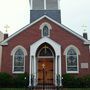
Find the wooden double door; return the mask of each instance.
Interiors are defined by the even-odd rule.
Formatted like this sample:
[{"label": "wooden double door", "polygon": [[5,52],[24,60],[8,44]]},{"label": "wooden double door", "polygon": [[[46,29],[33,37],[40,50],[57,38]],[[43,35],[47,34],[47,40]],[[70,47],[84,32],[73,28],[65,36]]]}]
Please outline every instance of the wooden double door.
[{"label": "wooden double door", "polygon": [[40,84],[44,84],[42,83],[47,84],[53,84],[53,58],[39,58],[38,63],[38,83]]}]

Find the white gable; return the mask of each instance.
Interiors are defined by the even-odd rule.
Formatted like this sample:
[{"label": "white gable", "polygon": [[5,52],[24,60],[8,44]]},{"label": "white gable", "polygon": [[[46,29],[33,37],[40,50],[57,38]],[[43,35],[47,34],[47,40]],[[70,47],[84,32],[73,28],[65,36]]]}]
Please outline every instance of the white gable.
[{"label": "white gable", "polygon": [[70,29],[62,24],[59,23],[49,17],[45,15],[41,17],[35,21],[30,24],[29,24],[21,29],[15,33],[13,34],[5,40],[4,41],[0,43],[0,45],[8,45],[8,43],[7,43],[10,39],[14,37],[23,31],[30,27],[44,18],[47,18],[48,19],[60,27],[64,29],[74,35],[80,39],[84,41],[84,44],[90,44],[90,41],[89,41],[86,39],[82,37],[82,36],[75,32]]}]

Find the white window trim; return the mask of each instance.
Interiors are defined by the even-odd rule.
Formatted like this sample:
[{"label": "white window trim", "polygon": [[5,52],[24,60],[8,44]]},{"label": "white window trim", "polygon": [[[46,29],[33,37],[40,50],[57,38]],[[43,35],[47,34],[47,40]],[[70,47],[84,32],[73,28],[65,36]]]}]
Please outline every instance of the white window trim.
[{"label": "white window trim", "polygon": [[[47,22],[45,22],[41,24],[39,29],[41,30],[41,37],[50,37],[50,30],[52,30],[52,29],[51,25]],[[43,36],[43,27],[46,26],[47,26],[49,30],[48,31],[48,36]]]},{"label": "white window trim", "polygon": [[[23,46],[19,45],[17,46],[11,51],[11,55],[13,59],[12,64],[12,73],[16,74],[21,73],[25,73],[25,56],[27,55],[27,51],[26,50]],[[16,52],[19,48],[22,49],[22,50],[24,54],[24,70],[22,71],[14,71],[14,57]]]},{"label": "white window trim", "polygon": [[[64,52],[66,65],[66,73],[72,73],[70,74],[79,73],[79,57],[80,53],[79,49],[75,46],[73,45],[69,45],[65,50]],[[67,68],[67,53],[70,48],[72,48],[76,51],[77,55],[77,71],[68,71]]]}]

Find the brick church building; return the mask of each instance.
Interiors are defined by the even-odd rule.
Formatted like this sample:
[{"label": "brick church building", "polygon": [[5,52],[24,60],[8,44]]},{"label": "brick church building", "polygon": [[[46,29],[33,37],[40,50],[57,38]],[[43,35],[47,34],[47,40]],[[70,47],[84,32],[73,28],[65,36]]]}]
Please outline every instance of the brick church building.
[{"label": "brick church building", "polygon": [[30,24],[29,24],[21,29],[10,36],[9,35],[9,38],[7,34],[4,34],[4,39],[0,44],[0,72],[6,72],[13,75],[27,72],[29,75],[29,86],[31,86],[31,76],[34,75],[34,85],[36,85],[40,83],[42,84],[43,82],[43,71],[42,71],[44,68],[45,82],[45,83],[49,83],[52,84],[57,85],[57,75],[60,75],[60,87],[62,84],[62,75],[66,73],[75,74],[79,76],[83,76],[89,74],[90,74],[90,41],[88,40],[87,39],[87,35],[85,32],[83,36],[82,36],[65,26],[61,23],[61,14],[59,6],[60,0],[30,0]]}]

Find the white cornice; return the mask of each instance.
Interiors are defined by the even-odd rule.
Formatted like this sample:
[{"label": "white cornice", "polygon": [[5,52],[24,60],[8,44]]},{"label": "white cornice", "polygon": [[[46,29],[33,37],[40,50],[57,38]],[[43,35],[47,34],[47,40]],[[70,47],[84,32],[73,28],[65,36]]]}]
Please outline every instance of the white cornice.
[{"label": "white cornice", "polygon": [[90,51],[90,44],[89,46],[89,53]]},{"label": "white cornice", "polygon": [[87,40],[77,33],[73,31],[67,27],[62,24],[61,24],[49,17],[45,15],[43,15],[43,16],[36,20],[30,24],[27,25],[16,32],[3,41],[0,43],[0,45],[4,45],[11,39],[15,36],[17,35],[28,28],[29,27],[30,27],[36,23],[44,18],[46,18],[53,22],[62,28],[74,35],[80,39],[84,41],[84,44],[90,44],[90,41]]}]

